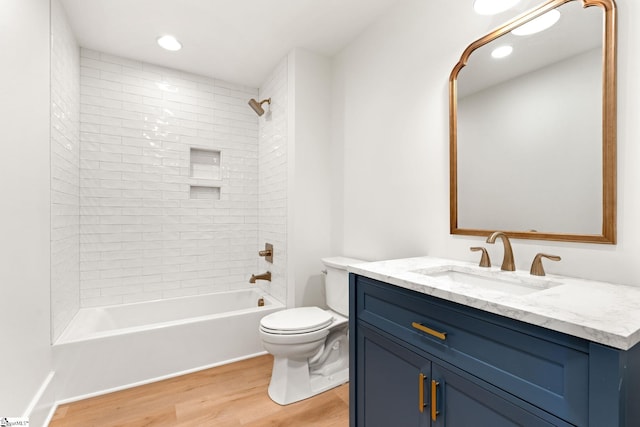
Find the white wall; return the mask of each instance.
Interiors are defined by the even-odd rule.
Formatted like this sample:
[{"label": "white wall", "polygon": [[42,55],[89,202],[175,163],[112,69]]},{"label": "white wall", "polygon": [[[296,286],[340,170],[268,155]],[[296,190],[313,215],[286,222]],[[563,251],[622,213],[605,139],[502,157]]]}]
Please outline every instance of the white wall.
[{"label": "white wall", "polygon": [[[49,2],[38,0],[0,0],[0,50],[3,64],[0,68],[2,135],[2,155],[0,159],[0,237],[0,299],[1,305],[0,340],[2,347],[0,354],[0,416],[19,417],[30,411],[29,405],[50,372],[51,366],[50,341],[50,232],[49,103],[50,97],[49,58]],[[33,426],[44,421],[33,418]]]},{"label": "white wall", "polygon": [[[466,46],[489,30],[485,19],[472,13],[467,2],[427,2],[420,0],[406,0],[366,31],[335,59],[333,78],[333,143],[344,156],[344,195],[333,200],[335,204],[344,206],[342,212],[333,212],[333,219],[342,221],[344,254],[351,256],[380,259],[428,255],[475,261],[477,257],[468,248],[482,243],[482,238],[449,236],[448,144],[448,76]],[[637,114],[639,105],[637,76],[640,72],[640,59],[635,53],[640,35],[634,22],[640,21],[640,5],[630,0],[618,0],[618,245],[606,245],[517,240],[513,242],[516,264],[519,269],[528,269],[536,252],[547,252],[562,256],[562,262],[548,263],[547,272],[640,285],[640,202],[639,133]],[[502,247],[488,245],[495,264],[502,258]]]},{"label": "white wall", "polygon": [[292,303],[298,306],[324,306],[325,300],[321,258],[341,254],[331,252],[331,196],[329,182],[334,170],[332,166],[330,153],[331,145],[331,67],[329,58],[298,48],[289,53],[289,84],[292,101],[291,121],[294,125],[289,146],[291,182],[289,187],[290,215],[290,226],[291,231],[289,239],[290,255],[290,287],[294,295]]},{"label": "white wall", "polygon": [[[334,64],[333,95],[333,144],[344,157],[344,182],[336,182],[336,194],[340,194],[340,185],[344,186],[342,198],[333,202],[343,205],[342,214],[343,250],[344,255],[368,259],[382,259],[425,254],[437,239],[444,240],[448,227],[444,220],[448,217],[447,158],[447,86],[450,70],[457,60],[467,38],[457,34],[447,17],[457,16],[463,9],[459,2],[440,3],[409,0],[400,3],[336,57]],[[442,34],[452,35],[448,42]],[[440,233],[436,221],[443,224]]]}]

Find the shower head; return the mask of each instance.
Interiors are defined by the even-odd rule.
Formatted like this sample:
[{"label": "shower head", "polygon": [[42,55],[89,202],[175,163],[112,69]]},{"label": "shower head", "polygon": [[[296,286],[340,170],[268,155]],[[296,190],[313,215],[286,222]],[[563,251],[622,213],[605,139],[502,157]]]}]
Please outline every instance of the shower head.
[{"label": "shower head", "polygon": [[250,99],[248,103],[253,110],[259,115],[257,116],[262,116],[265,112],[261,105],[265,103],[266,102],[269,106],[271,102],[271,98],[265,99],[259,102],[252,98],[253,99]]}]

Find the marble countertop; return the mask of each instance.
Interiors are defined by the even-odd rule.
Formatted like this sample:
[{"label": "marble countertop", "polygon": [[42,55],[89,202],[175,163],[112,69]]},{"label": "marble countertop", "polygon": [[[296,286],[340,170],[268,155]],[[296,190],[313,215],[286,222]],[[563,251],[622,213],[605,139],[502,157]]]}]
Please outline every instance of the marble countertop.
[{"label": "marble countertop", "polygon": [[[563,333],[627,351],[640,341],[640,287],[622,285],[547,274],[543,277],[531,276],[528,271],[505,272],[498,267],[480,268],[476,264],[431,257],[420,257],[349,265],[348,271],[401,287]],[[497,286],[472,285],[437,277],[439,271],[452,270],[477,274],[496,281]],[[505,292],[500,285],[501,280],[520,282],[524,285],[504,288],[515,290]]]}]

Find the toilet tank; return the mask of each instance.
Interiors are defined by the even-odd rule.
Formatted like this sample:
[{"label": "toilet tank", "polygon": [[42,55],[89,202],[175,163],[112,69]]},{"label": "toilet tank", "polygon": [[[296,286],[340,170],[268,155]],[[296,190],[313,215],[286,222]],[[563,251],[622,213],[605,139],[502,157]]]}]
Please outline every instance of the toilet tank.
[{"label": "toilet tank", "polygon": [[351,265],[366,262],[361,260],[344,257],[330,257],[321,259],[326,268],[325,286],[326,300],[328,307],[334,311],[348,317],[349,309],[349,284],[347,267]]}]

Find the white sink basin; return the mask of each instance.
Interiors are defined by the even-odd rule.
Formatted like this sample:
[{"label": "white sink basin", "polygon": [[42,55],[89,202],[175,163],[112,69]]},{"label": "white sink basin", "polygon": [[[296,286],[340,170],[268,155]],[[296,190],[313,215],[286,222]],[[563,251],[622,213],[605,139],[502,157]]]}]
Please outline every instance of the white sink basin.
[{"label": "white sink basin", "polygon": [[428,276],[441,283],[455,283],[515,295],[522,295],[545,290],[562,284],[543,277],[531,276],[528,274],[491,270],[471,269],[473,268],[453,265],[437,267],[413,271],[416,273]]}]

